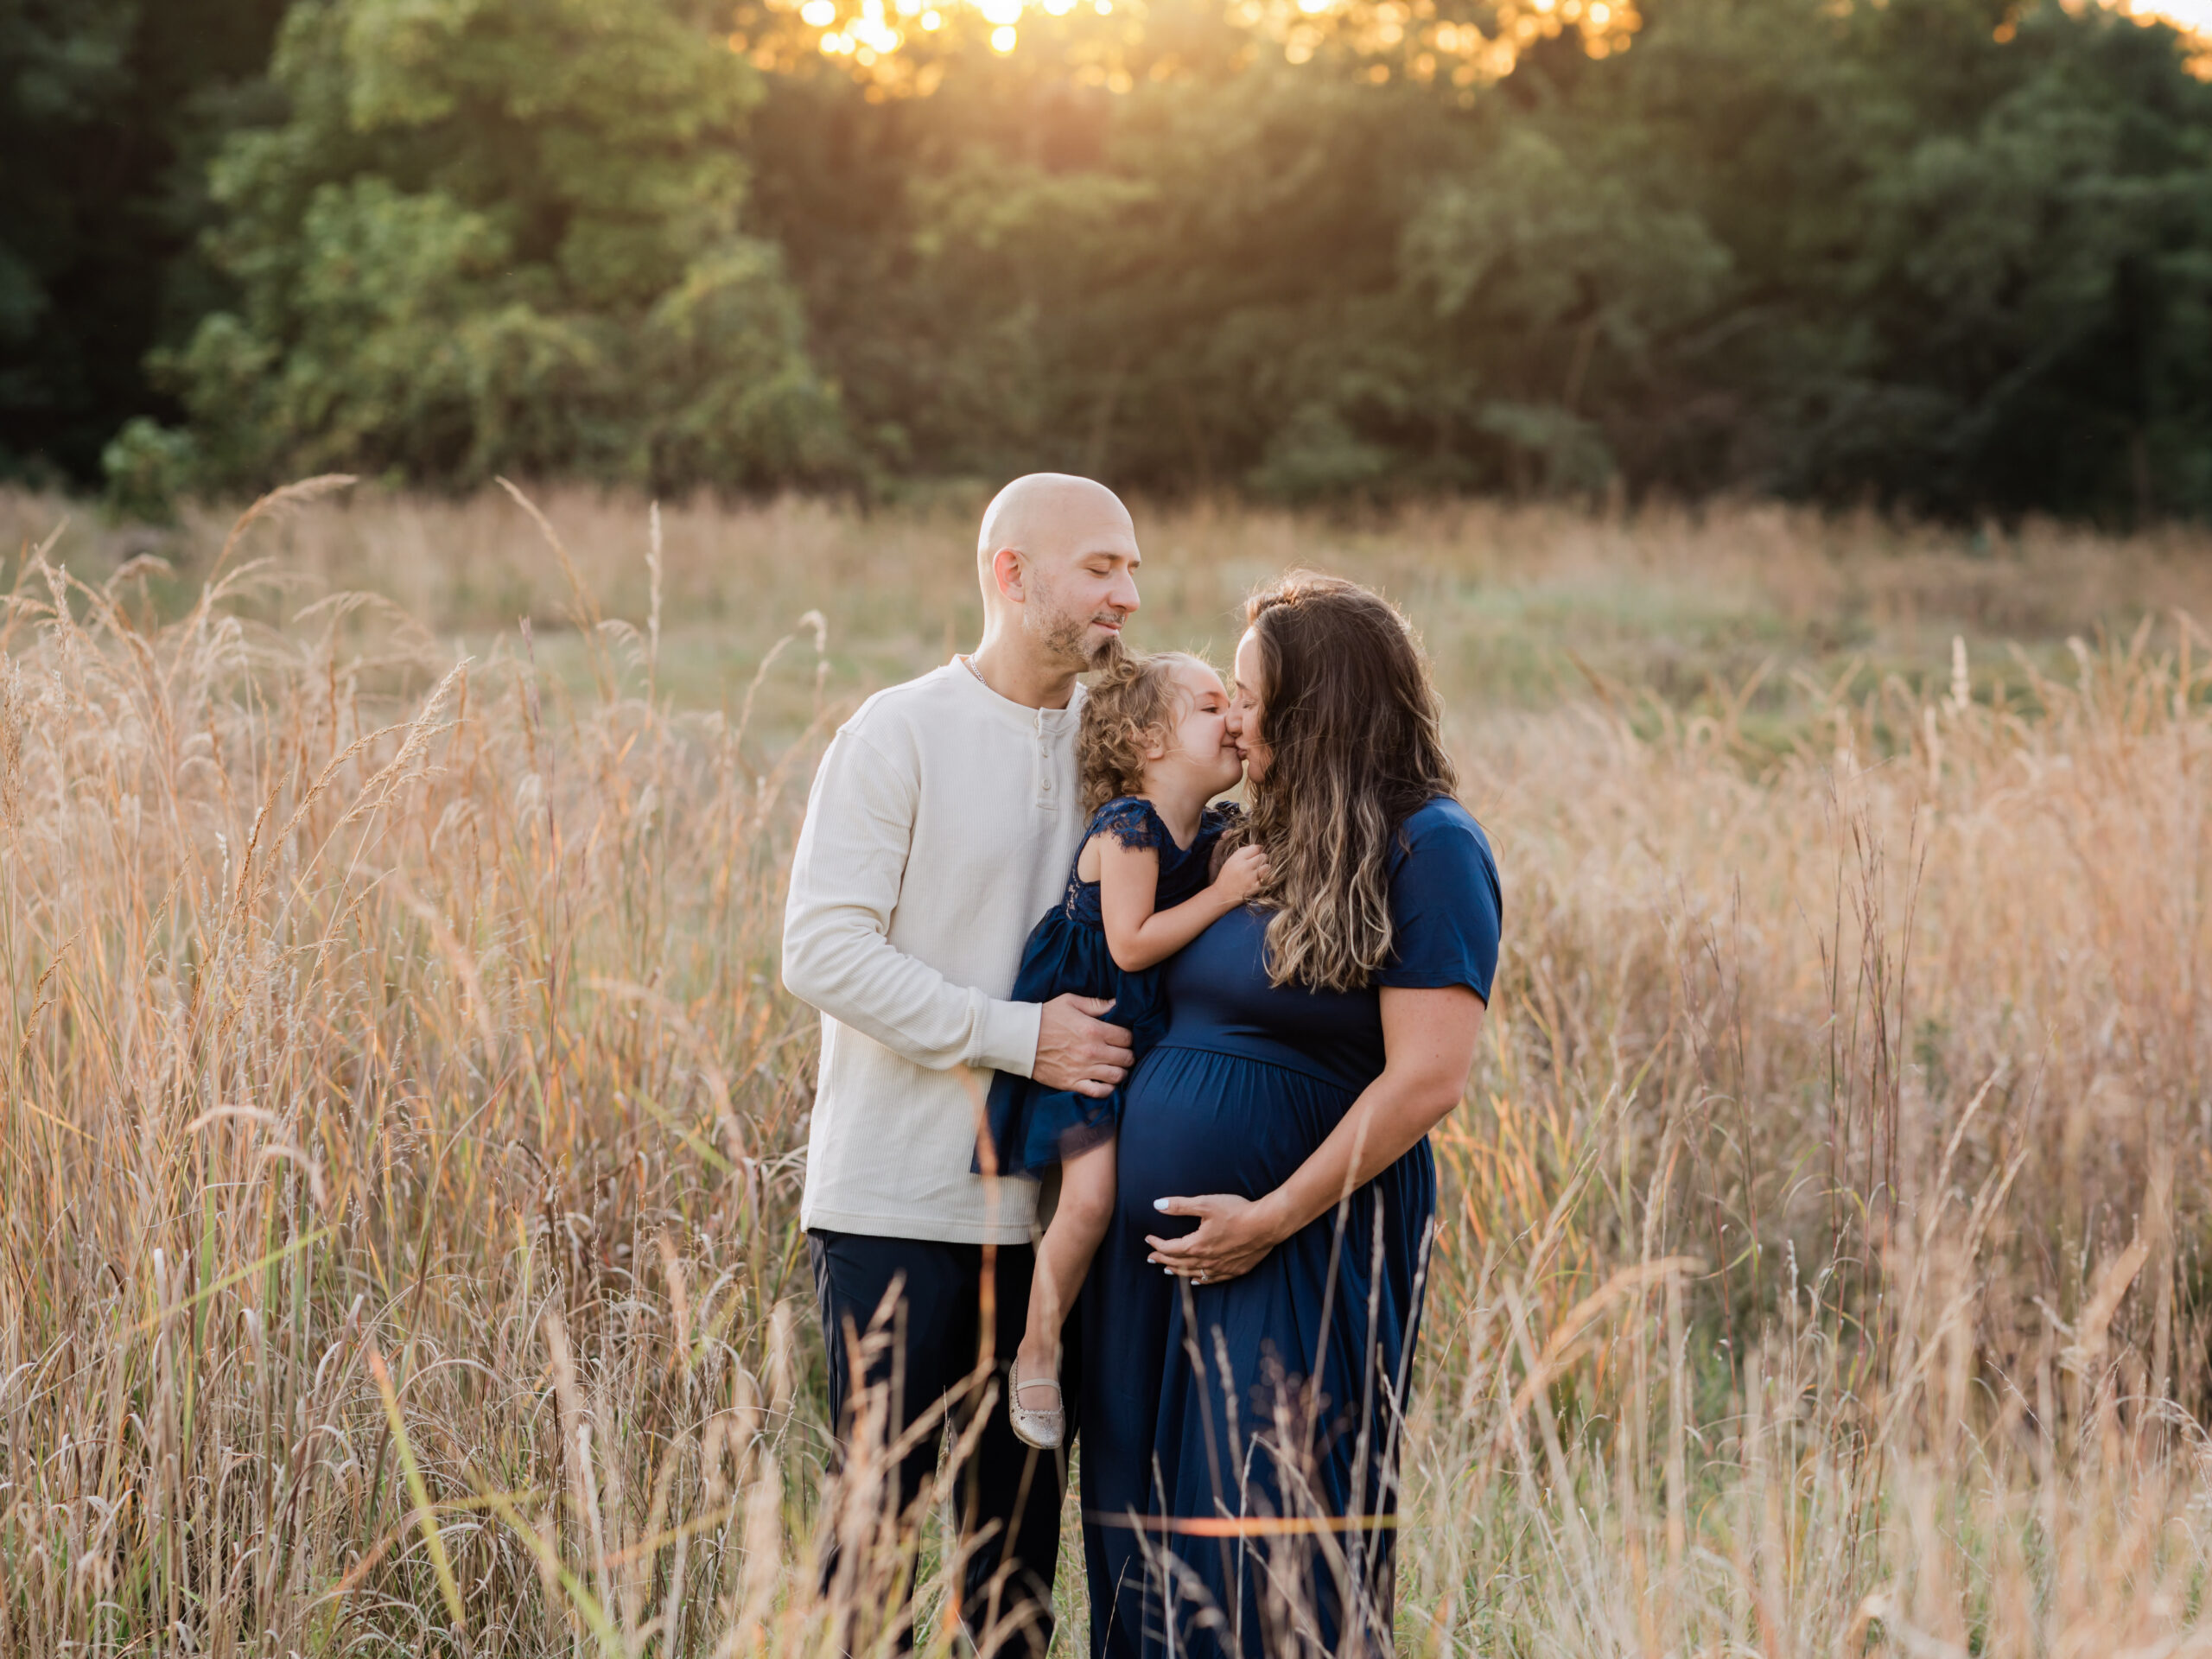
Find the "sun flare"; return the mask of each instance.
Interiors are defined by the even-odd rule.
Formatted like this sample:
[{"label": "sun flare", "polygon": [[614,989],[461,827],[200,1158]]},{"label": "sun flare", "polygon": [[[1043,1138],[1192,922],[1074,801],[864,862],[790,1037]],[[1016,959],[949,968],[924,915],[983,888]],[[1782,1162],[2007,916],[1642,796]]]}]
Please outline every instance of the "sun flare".
[{"label": "sun flare", "polygon": [[[1128,62],[1144,34],[1146,0],[741,0],[730,46],[766,69],[789,69],[802,54],[841,60],[878,96],[931,92],[943,78],[944,56],[968,41],[997,57],[1058,50],[1080,83],[1125,92],[1135,84]],[[1596,59],[1623,50],[1643,23],[1633,0],[1507,0],[1476,18],[1461,16],[1459,0],[1228,0],[1226,17],[1299,66],[1330,55],[1357,60],[1370,80],[1447,84],[1465,94],[1511,73],[1522,54],[1542,41],[1572,37]],[[2212,0],[2104,0],[2115,10],[2144,23],[2167,22],[2196,38],[2200,73],[2212,72]],[[2000,41],[2013,38],[2013,23],[1998,30]]]},{"label": "sun flare", "polygon": [[[941,0],[924,10],[922,0],[742,0],[730,47],[772,71],[812,54],[843,62],[878,95],[931,92],[943,77],[944,58],[969,42],[999,57],[1033,51],[1059,52],[1080,82],[1125,92],[1135,84],[1130,63],[1147,22],[1146,0]],[[1368,80],[1440,83],[1466,91],[1510,73],[1521,54],[1543,41],[1568,37],[1600,59],[1624,48],[1642,22],[1632,0],[1511,0],[1468,17],[1461,0],[1229,0],[1227,20],[1300,65],[1329,55],[1357,62]]]}]

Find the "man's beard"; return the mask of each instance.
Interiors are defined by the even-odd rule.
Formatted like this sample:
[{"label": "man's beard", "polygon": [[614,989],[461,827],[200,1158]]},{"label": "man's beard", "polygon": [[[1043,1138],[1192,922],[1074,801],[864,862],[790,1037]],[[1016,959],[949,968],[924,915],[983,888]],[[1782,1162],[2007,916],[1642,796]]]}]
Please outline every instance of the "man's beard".
[{"label": "man's beard", "polygon": [[1096,615],[1078,616],[1060,607],[1050,588],[1037,588],[1023,612],[1023,625],[1055,663],[1084,671],[1098,670],[1109,665],[1122,651],[1119,633],[1109,633],[1094,643],[1087,638]]}]

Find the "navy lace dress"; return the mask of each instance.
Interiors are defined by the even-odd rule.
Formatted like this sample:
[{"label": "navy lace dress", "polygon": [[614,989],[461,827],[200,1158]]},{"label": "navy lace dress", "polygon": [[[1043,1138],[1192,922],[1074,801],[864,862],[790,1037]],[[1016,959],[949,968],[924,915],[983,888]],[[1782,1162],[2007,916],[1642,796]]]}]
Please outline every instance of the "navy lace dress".
[{"label": "navy lace dress", "polygon": [[[1159,968],[1127,973],[1113,962],[1102,920],[1100,885],[1079,878],[1080,848],[1061,904],[1041,918],[1028,939],[1011,995],[1016,1001],[1042,1002],[1067,993],[1115,1000],[1107,1020],[1131,1029],[1138,1059],[1158,1040],[1168,1024]],[[987,1102],[988,1137],[998,1173],[1034,1175],[1114,1136],[1121,1117],[1124,1090],[1099,1099],[1046,1087],[1001,1071],[995,1075]],[[1150,803],[1140,798],[1117,798],[1098,809],[1086,829],[1082,845],[1103,834],[1126,848],[1155,849],[1160,856],[1154,912],[1185,902],[1209,885],[1211,853],[1236,810],[1227,804],[1207,808],[1191,845],[1180,848]],[[986,1166],[980,1147],[975,1167],[982,1173]]]}]

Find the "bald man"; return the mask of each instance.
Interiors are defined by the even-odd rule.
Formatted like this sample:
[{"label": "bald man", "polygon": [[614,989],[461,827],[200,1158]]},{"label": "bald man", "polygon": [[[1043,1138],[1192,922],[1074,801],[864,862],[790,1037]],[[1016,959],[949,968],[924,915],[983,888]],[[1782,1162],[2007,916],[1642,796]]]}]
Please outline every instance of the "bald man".
[{"label": "bald man", "polygon": [[[981,1653],[1042,1653],[1049,1642],[1065,1464],[1017,1441],[1007,1420],[1005,1374],[1027,1320],[1038,1187],[973,1173],[980,1109],[994,1068],[1103,1097],[1133,1063],[1128,1032],[1099,1021],[1109,1004],[1067,995],[1040,1006],[1008,1000],[1027,933],[1061,893],[1083,830],[1076,747],[1083,671],[1109,660],[1137,602],[1138,546],[1129,513],[1113,493],[1090,480],[1045,473],[1011,482],[986,510],[976,550],[986,621],[975,652],[869,698],[835,736],[816,775],[791,874],[782,954],[785,984],[822,1013],[823,1047],[802,1208],[821,1309],[842,1446],[852,1431],[856,1389],[892,1389],[893,1436],[950,1396],[956,1432],[988,1395],[990,1409],[955,1481],[965,1563],[961,1619]],[[938,1458],[934,1431],[903,1461],[900,1510],[909,1510]],[[887,1335],[863,1353],[872,1326]]]}]

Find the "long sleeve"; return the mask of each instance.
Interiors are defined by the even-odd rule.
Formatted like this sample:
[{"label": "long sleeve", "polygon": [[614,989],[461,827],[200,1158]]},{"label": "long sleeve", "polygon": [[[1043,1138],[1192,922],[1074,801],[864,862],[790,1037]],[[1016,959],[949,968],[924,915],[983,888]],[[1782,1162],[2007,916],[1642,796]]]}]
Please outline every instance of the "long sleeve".
[{"label": "long sleeve", "polygon": [[791,994],[917,1065],[939,1071],[963,1064],[1028,1075],[1034,1063],[1041,1014],[1039,1006],[993,998],[981,989],[956,984],[930,965],[895,948],[889,938],[908,868],[920,789],[917,760],[895,760],[849,726],[834,738],[816,775],[791,869],[783,941],[783,978]]}]

